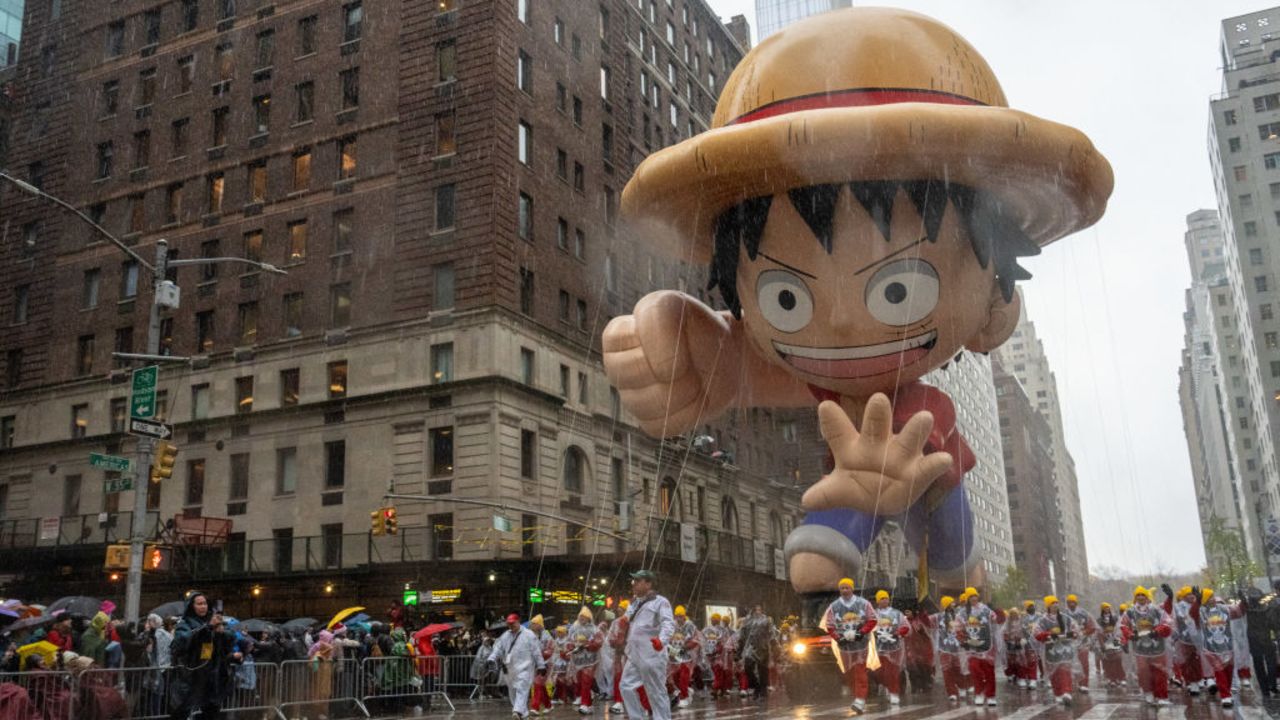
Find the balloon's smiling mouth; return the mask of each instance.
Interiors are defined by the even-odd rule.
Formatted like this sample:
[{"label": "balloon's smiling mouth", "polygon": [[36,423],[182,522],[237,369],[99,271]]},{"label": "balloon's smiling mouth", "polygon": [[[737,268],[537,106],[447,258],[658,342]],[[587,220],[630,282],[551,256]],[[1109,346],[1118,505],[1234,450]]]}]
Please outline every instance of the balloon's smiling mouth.
[{"label": "balloon's smiling mouth", "polygon": [[773,341],[773,347],[782,359],[797,370],[812,375],[830,378],[845,379],[868,377],[896,371],[900,367],[914,363],[927,355],[937,344],[937,330],[932,330],[911,338],[874,345],[836,348],[795,346]]}]

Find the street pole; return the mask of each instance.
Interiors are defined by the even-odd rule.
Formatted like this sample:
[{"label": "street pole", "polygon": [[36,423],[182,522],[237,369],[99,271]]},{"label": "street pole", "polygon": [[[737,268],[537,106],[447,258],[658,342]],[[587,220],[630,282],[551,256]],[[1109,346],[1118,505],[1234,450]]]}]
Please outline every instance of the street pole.
[{"label": "street pole", "polygon": [[[125,620],[136,621],[140,616],[141,591],[147,527],[147,497],[149,488],[151,460],[155,441],[148,437],[139,437],[138,441],[134,485],[134,504],[130,545],[130,560],[127,578],[125,610]],[[159,354],[160,330],[160,285],[166,280],[167,268],[167,241],[161,238],[156,244],[155,267],[153,278],[153,291],[150,304],[146,353],[152,355]]]}]

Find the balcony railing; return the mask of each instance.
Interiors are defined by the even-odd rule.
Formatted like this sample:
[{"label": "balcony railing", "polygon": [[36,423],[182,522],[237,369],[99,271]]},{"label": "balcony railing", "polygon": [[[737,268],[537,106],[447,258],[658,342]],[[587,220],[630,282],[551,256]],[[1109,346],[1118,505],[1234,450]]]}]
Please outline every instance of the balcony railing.
[{"label": "balcony railing", "polygon": [[[0,521],[0,549],[41,548],[102,545],[128,541],[132,525],[132,512],[117,512],[69,516],[58,518],[30,518]],[[147,538],[155,537],[159,527],[159,512],[147,512]]]},{"label": "balcony railing", "polygon": [[[726,532],[699,527],[695,534],[697,561],[750,570],[772,575],[775,571],[775,544],[766,544],[761,562],[757,564],[756,547],[753,539]],[[676,559],[681,558],[681,524],[673,521],[663,524],[662,520],[654,519],[647,537],[648,550],[661,556]]]}]

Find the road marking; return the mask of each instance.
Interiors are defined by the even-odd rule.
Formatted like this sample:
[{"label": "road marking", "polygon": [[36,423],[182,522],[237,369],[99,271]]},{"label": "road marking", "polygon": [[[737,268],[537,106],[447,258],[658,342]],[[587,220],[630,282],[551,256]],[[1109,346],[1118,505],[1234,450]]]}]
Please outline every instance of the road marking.
[{"label": "road marking", "polygon": [[1084,713],[1076,720],[1106,720],[1120,708],[1120,704],[1109,703],[1095,705],[1091,707]]},{"label": "road marking", "polygon": [[1001,720],[1029,720],[1042,713],[1054,708],[1055,706],[1051,704],[1038,704],[1020,708],[1012,713],[1000,715]]},{"label": "road marking", "polygon": [[1236,705],[1233,709],[1236,716],[1245,720],[1268,720],[1270,716],[1263,708],[1247,706]]}]

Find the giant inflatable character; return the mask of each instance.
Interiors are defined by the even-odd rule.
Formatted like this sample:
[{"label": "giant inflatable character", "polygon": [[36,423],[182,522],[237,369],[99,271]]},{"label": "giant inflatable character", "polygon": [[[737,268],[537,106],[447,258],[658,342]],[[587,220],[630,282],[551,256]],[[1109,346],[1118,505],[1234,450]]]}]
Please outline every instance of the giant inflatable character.
[{"label": "giant inflatable character", "polygon": [[886,520],[898,519],[912,547],[925,556],[933,578],[955,583],[975,565],[972,522],[961,480],[976,460],[956,427],[954,406],[944,393],[918,380],[964,350],[985,353],[1001,345],[1015,329],[1020,301],[1014,282],[1030,277],[1017,260],[1100,219],[1113,186],[1111,167],[1080,131],[1010,108],[990,67],[966,40],[933,18],[892,8],[856,8],[818,15],[769,37],[748,53],[726,82],[709,131],[653,154],[640,165],[622,195],[622,211],[638,236],[686,263],[703,264],[728,310],[721,313],[679,291],[654,291],[606,327],[602,343],[606,372],[644,431],[657,437],[681,434],[731,408],[818,406],[821,431],[831,450],[833,469],[803,494],[807,518],[784,543],[793,585],[800,592],[834,589],[837,580],[860,570],[863,554]]}]

